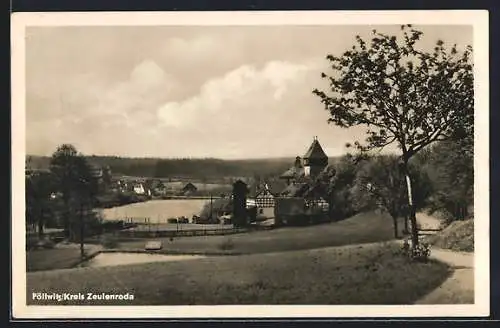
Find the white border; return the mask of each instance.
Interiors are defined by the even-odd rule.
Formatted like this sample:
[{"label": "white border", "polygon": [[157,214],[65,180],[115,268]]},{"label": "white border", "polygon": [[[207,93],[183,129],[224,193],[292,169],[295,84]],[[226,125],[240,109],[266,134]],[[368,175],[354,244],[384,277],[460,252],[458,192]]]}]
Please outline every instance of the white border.
[{"label": "white border", "polygon": [[[12,14],[11,45],[12,73],[12,269],[13,317],[17,319],[42,318],[60,319],[71,318],[200,318],[314,317],[318,318],[339,317],[451,317],[489,316],[489,112],[489,84],[488,11],[448,10],[444,11],[349,11],[335,12],[331,11],[247,12],[154,12],[16,13]],[[411,24],[419,25],[473,25],[475,78],[475,273],[475,305],[451,305],[363,306],[157,306],[26,306],[25,226],[24,213],[25,204],[24,181],[25,151],[25,27],[30,26],[114,26],[199,25],[368,25]]]}]

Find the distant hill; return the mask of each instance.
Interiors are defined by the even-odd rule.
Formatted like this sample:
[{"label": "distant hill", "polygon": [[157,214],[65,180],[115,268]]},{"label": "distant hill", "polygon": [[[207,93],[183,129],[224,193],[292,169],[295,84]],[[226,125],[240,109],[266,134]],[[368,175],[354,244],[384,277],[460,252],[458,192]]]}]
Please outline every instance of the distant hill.
[{"label": "distant hill", "polygon": [[[112,156],[87,156],[88,161],[93,164],[101,166],[109,166],[113,174],[120,175],[165,178],[185,178],[201,180],[210,180],[231,177],[252,177],[259,176],[263,177],[279,175],[291,166],[294,161],[294,157],[286,158],[243,159],[235,160],[228,160],[211,158],[197,159],[173,159],[151,158],[132,158]],[[50,157],[28,155],[26,159],[29,167],[35,169],[45,169],[49,168],[50,162]],[[337,158],[331,158],[330,163],[334,162]]]}]

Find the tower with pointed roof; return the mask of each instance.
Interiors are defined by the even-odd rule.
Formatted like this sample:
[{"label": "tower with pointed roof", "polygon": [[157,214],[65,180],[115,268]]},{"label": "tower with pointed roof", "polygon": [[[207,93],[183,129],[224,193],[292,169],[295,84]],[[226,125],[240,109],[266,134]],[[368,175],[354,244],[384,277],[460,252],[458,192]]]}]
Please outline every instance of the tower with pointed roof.
[{"label": "tower with pointed roof", "polygon": [[320,172],[324,170],[324,169],[328,164],[328,157],[321,146],[316,136],[315,136],[311,145],[306,153],[303,157],[304,167],[304,172],[305,176],[309,176],[309,177],[313,178],[317,177]]}]

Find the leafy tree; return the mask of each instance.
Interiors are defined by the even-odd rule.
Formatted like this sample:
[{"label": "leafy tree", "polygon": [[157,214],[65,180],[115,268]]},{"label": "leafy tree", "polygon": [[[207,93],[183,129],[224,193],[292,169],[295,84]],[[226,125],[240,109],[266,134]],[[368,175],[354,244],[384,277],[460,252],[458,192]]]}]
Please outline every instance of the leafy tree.
[{"label": "leafy tree", "polygon": [[[354,196],[358,210],[377,208],[383,209],[393,218],[394,236],[398,238],[399,227],[398,226],[398,219],[406,216],[408,208],[408,201],[406,192],[406,187],[399,162],[398,156],[375,156],[364,162],[358,170],[357,173],[354,191]],[[423,207],[430,192],[428,187],[428,182],[423,175],[418,172],[412,167],[414,192],[413,196],[416,209]],[[406,223],[405,219],[405,231],[408,231]]]},{"label": "leafy tree", "polygon": [[465,138],[457,141],[445,141],[440,143],[433,147],[431,155],[428,161],[427,169],[432,170],[435,178],[433,179],[434,195],[430,209],[443,211],[449,221],[466,219],[469,215],[469,206],[473,204],[474,170],[473,143],[472,138]]},{"label": "leafy tree", "polygon": [[348,154],[339,159],[337,163],[326,168],[327,169],[320,173],[316,181],[310,181],[309,183],[314,184],[316,187],[320,187],[325,199],[329,204],[329,215],[331,219],[341,219],[350,216],[356,212],[354,205],[353,207],[352,189],[354,185],[356,175],[357,165],[360,159],[356,156]]},{"label": "leafy tree", "polygon": [[79,207],[78,210],[79,217],[77,223],[75,222],[76,227],[72,230],[76,231],[79,228],[80,253],[82,258],[84,257],[84,245],[85,229],[87,224],[95,220],[93,209],[94,205],[96,202],[96,196],[98,192],[99,186],[98,180],[92,176],[90,167],[84,157],[80,156],[78,161],[76,161],[76,168],[79,175],[77,183],[74,186],[75,204]]},{"label": "leafy tree", "polygon": [[[415,29],[410,25],[403,25],[401,38],[380,33],[373,29],[373,38],[369,44],[357,35],[355,45],[340,56],[326,55],[333,70],[333,74],[322,73],[322,77],[329,81],[329,90],[325,92],[316,89],[312,92],[318,96],[330,115],[329,122],[342,127],[365,126],[367,135],[365,143],[355,142],[355,146],[362,151],[380,149],[395,142],[401,151],[401,168],[406,178],[411,224],[416,227],[415,209],[412,192],[412,183],[409,170],[409,160],[420,151],[434,142],[470,133],[473,125],[473,70],[471,61],[472,49],[469,45],[461,54],[454,44],[448,52],[442,40],[437,41],[434,51],[430,53],[418,49],[416,45],[423,33]],[[418,243],[418,232],[412,228],[412,243],[415,248]]]},{"label": "leafy tree", "polygon": [[38,234],[40,238],[43,237],[44,232],[43,230],[48,218],[52,211],[51,203],[52,201],[51,197],[54,191],[54,180],[50,173],[42,171],[43,172],[37,172],[26,176],[26,216],[28,224],[36,224],[38,227]]},{"label": "leafy tree", "polygon": [[51,158],[50,165],[51,174],[53,174],[58,191],[62,194],[62,198],[64,205],[63,226],[65,235],[68,239],[70,236],[70,222],[72,214],[72,209],[70,208],[71,200],[74,195],[75,190],[74,186],[79,182],[79,176],[77,171],[78,161],[79,161],[78,154],[73,145],[63,144],[56,149]]}]

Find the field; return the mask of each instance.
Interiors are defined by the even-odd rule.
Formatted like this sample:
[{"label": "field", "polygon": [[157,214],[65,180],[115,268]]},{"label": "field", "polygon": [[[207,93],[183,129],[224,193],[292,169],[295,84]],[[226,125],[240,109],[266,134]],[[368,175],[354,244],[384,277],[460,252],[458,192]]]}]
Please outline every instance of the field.
[{"label": "field", "polygon": [[[383,241],[394,239],[391,217],[378,213],[371,212],[360,214],[348,219],[337,222],[305,227],[286,227],[278,229],[237,234],[226,236],[206,236],[167,238],[156,238],[163,242],[163,247],[166,252],[184,253],[221,253],[250,254],[312,249],[316,248]],[[78,258],[79,250],[53,249],[28,252],[28,271],[33,271],[69,268]],[[120,242],[118,248],[130,250],[136,249],[143,250],[148,239],[138,239],[131,241]],[[403,223],[398,226],[403,227]]]},{"label": "field", "polygon": [[429,238],[430,243],[435,246],[440,248],[463,252],[474,252],[474,219],[469,219],[464,221],[457,221],[452,223],[447,227],[441,231],[437,234]]},{"label": "field", "polygon": [[[31,273],[27,277],[27,304],[93,304],[183,305],[268,304],[411,304],[443,282],[450,273],[446,265],[438,262],[418,263],[396,254],[393,243],[306,250],[276,253],[221,257],[210,257],[188,261],[139,264],[135,265],[78,269]],[[31,292],[51,292],[56,290],[75,293],[90,291],[97,293],[106,292],[134,294],[134,300],[129,302],[104,300],[90,303],[83,301],[35,301],[31,300]]]},{"label": "field", "polygon": [[[434,261],[423,263],[413,262],[398,254],[397,244],[393,243],[392,220],[387,215],[371,212],[357,215],[343,221],[307,227],[288,227],[267,231],[259,231],[228,236],[188,237],[164,240],[164,249],[190,253],[231,252],[243,254],[236,256],[213,256],[185,261],[147,263],[101,267],[31,272],[27,276],[27,304],[89,304],[186,305],[247,304],[412,304],[442,283],[451,273],[447,264]],[[96,292],[131,293],[135,298],[129,302],[101,300],[97,302],[73,301],[33,301],[30,294],[34,292],[51,292],[56,290],[75,293],[89,291]],[[146,240],[120,243],[119,247],[126,249],[143,249]]]},{"label": "field", "polygon": [[[163,241],[164,248],[183,252],[217,252],[227,244],[232,245],[230,250],[236,253],[243,254],[262,253],[297,250],[362,243],[367,243],[390,240],[394,239],[392,223],[392,219],[386,214],[371,212],[360,214],[339,222],[303,227],[286,227],[265,231],[258,231],[227,236],[203,236],[176,238],[172,240],[168,238],[158,239]],[[142,240],[122,242],[120,246],[127,249],[143,249],[146,241]],[[403,227],[402,222],[398,226]]]},{"label": "field", "polygon": [[150,218],[151,222],[166,222],[167,218],[185,216],[190,218],[194,215],[199,215],[203,206],[207,201],[206,199],[175,199],[171,200],[153,200],[145,202],[131,204],[123,206],[101,210],[104,219],[109,220],[123,219],[127,217],[140,218]]},{"label": "field", "polygon": [[[351,244],[376,242],[390,240],[394,238],[391,218],[386,215],[372,212],[360,214],[348,219],[337,222],[305,227],[286,227],[278,229],[237,234],[226,236],[205,236],[169,238],[160,238],[155,240],[161,240],[165,251],[193,253],[231,253],[246,254],[301,250],[333,246],[341,246]],[[73,263],[79,259],[79,249],[44,249],[27,252],[28,271],[70,268]],[[118,248],[143,250],[148,239],[138,239],[134,241],[119,242]],[[403,223],[398,226],[403,227]]]},{"label": "field", "polygon": [[[66,248],[43,249],[28,251],[26,253],[26,268],[28,272],[58,269],[70,268],[77,264],[80,260],[80,249],[77,247],[70,247]],[[88,256],[96,252],[100,248],[94,245],[86,245],[85,249]]]}]

